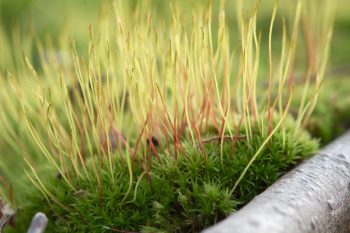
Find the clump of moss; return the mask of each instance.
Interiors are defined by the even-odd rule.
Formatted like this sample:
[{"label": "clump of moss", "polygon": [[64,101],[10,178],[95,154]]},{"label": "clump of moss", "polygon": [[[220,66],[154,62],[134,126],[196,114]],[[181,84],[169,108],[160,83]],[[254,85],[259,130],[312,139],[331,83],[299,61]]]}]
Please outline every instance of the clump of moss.
[{"label": "clump of moss", "polygon": [[350,97],[348,87],[349,80],[346,77],[342,78],[333,77],[335,78],[325,80],[325,81],[321,90],[318,102],[312,115],[306,126],[307,130],[311,133],[314,138],[319,138],[322,145],[324,145],[328,143],[335,138],[343,133],[350,128]]},{"label": "clump of moss", "polygon": [[131,179],[128,168],[122,158],[118,159],[114,168],[114,183],[107,168],[101,168],[100,172],[101,189],[99,193],[99,182],[91,180],[73,180],[75,186],[79,188],[78,192],[73,192],[64,181],[56,178],[52,175],[48,182],[49,190],[66,209],[56,203],[50,198],[50,205],[45,203],[39,194],[31,196],[29,200],[30,204],[17,214],[17,226],[13,232],[23,232],[22,226],[27,226],[30,219],[26,219],[36,211],[44,211],[50,217],[49,232],[182,232],[197,232],[205,227],[213,224],[239,208],[265,189],[297,163],[311,154],[318,148],[318,142],[311,138],[306,131],[295,130],[295,121],[288,117],[281,129],[274,134],[269,142],[250,168],[235,190],[231,189],[266,137],[267,127],[262,128],[257,124],[252,127],[254,135],[249,142],[245,139],[236,141],[233,148],[231,142],[224,142],[222,148],[215,141],[204,144],[204,151],[189,141],[183,141],[182,146],[183,150],[175,157],[171,150],[160,153],[158,160],[154,155],[152,169],[146,173],[140,158],[134,165]]},{"label": "clump of moss", "polygon": [[[299,27],[303,12],[302,2],[297,2],[290,36],[284,23],[280,56],[272,56],[274,23],[278,5],[274,6],[268,38],[269,69],[261,67],[260,52],[262,45],[256,24],[258,3],[246,14],[238,14],[241,44],[236,52],[232,52],[230,25],[226,24],[224,4],[218,13],[217,38],[212,31],[212,6],[203,6],[194,12],[188,24],[179,7],[172,7],[169,24],[151,16],[154,11],[139,3],[134,10],[121,3],[113,5],[114,13],[100,20],[97,37],[90,26],[87,55],[82,57],[74,41],[59,48],[71,54],[69,65],[56,64],[57,57],[44,52],[53,46],[37,44],[42,69],[37,70],[28,57],[24,57],[24,71],[18,73],[18,77],[35,76],[35,90],[28,89],[32,81],[17,80],[11,73],[4,74],[4,80],[9,80],[10,89],[3,90],[15,98],[8,98],[0,118],[4,120],[3,135],[0,140],[16,152],[25,168],[21,174],[29,179],[15,186],[16,196],[22,208],[18,211],[15,232],[25,232],[32,215],[38,211],[45,212],[50,219],[48,232],[196,232],[220,220],[246,203],[317,148],[317,142],[300,129],[300,122],[304,121],[304,114],[295,115],[297,120],[285,119],[292,102],[294,80],[288,76],[298,69],[295,65]],[[318,51],[315,61],[321,71],[326,67],[328,46],[331,35],[331,17],[326,16],[316,22],[321,26],[314,36],[327,35],[314,46]],[[312,95],[301,102],[307,106],[313,106],[317,98]],[[314,84],[306,87],[318,89],[323,79],[322,71]],[[244,136],[233,143],[228,140],[228,135],[238,133]],[[311,113],[312,109],[299,103],[299,112]],[[21,198],[25,185],[33,189],[27,197]],[[268,88],[260,86],[260,77],[268,77]],[[214,141],[206,130],[206,126],[215,128]],[[9,171],[8,180],[16,180],[19,174]],[[20,132],[13,127],[13,122],[19,123]],[[220,134],[226,136],[223,142],[219,143]],[[245,12],[241,3],[237,11]],[[19,109],[13,109],[14,102]],[[8,191],[0,188],[0,192]]]}]

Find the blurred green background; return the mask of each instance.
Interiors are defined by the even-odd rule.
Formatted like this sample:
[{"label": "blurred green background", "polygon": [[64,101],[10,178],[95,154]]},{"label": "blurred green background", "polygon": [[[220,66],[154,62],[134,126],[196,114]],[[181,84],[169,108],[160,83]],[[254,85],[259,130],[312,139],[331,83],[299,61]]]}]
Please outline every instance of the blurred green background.
[{"label": "blurred green background", "polygon": [[[98,17],[103,16],[104,12],[100,6],[111,1],[105,0],[55,0],[51,1],[43,0],[0,0],[0,20],[6,32],[1,32],[10,35],[14,28],[21,28],[22,33],[29,33],[28,30],[33,31],[39,35],[53,35],[54,39],[56,34],[69,36],[78,41],[86,41],[88,30],[90,24],[94,25],[97,21]],[[350,8],[350,1],[346,0],[337,0],[337,6],[333,40],[330,61],[334,68],[342,72],[346,72],[350,67],[350,46],[348,42],[350,35],[350,15],[348,11]],[[272,0],[262,1],[262,8],[259,12],[259,23],[268,27],[271,14],[272,6],[275,2]],[[144,0],[144,2],[151,4],[157,8],[156,12],[163,17],[167,18],[168,14],[170,1],[158,0]],[[231,24],[235,19],[234,14],[229,13],[235,11],[234,6],[234,0],[230,1],[226,1],[226,5],[225,9],[228,13],[226,17]],[[190,9],[196,5],[201,4],[206,4],[209,0],[203,0],[199,1],[193,0],[179,0],[185,9]],[[289,1],[284,1],[280,3],[280,8],[287,8],[296,2],[291,0]],[[220,0],[213,0],[214,10],[220,5]],[[138,1],[136,0],[128,0],[131,5]],[[247,0],[253,2],[253,0]]]}]

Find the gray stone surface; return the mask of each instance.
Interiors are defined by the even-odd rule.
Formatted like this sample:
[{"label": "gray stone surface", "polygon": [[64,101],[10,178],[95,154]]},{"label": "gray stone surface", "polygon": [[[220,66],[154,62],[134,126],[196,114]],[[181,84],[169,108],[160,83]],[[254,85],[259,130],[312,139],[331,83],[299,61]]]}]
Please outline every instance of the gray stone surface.
[{"label": "gray stone surface", "polygon": [[333,142],[319,152],[319,154],[306,161],[284,176],[264,192],[256,197],[248,204],[238,212],[232,214],[227,218],[221,222],[203,231],[203,233],[306,233],[341,233],[350,232],[350,132],[349,132]]},{"label": "gray stone surface", "polygon": [[36,213],[32,220],[31,224],[27,232],[28,233],[44,233],[45,231],[46,225],[47,227],[48,220],[45,214],[40,212],[39,212],[37,213]]}]

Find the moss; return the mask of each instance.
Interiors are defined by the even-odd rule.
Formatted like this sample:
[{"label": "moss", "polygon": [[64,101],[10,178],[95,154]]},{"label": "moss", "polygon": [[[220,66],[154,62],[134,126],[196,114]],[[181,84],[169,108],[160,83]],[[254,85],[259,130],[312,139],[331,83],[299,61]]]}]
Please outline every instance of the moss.
[{"label": "moss", "polygon": [[176,158],[172,152],[164,152],[159,154],[159,160],[152,158],[153,165],[149,175],[143,172],[141,158],[134,166],[131,192],[128,192],[130,179],[127,166],[123,163],[122,158],[116,161],[114,169],[115,180],[113,183],[108,169],[100,169],[102,198],[100,198],[97,180],[76,180],[74,185],[79,188],[84,195],[79,195],[71,190],[63,180],[59,180],[52,176],[48,180],[50,192],[64,205],[68,207],[67,211],[52,201],[52,209],[37,193],[27,200],[29,204],[17,216],[17,227],[9,232],[22,232],[29,223],[29,217],[36,211],[45,211],[50,220],[48,232],[109,232],[113,231],[152,232],[196,232],[222,219],[245,204],[271,184],[298,162],[314,152],[319,144],[304,131],[295,132],[295,123],[292,119],[288,119],[281,130],[277,131],[269,143],[250,168],[234,192],[230,192],[234,184],[265,138],[257,124],[253,128],[253,137],[250,142],[242,140],[237,141],[233,151],[231,142],[225,142],[222,149],[217,143],[205,143],[205,153],[188,141],[182,143],[183,150]]},{"label": "moss", "polygon": [[[24,157],[28,162],[26,167],[33,182],[22,182],[20,188],[30,183],[28,194],[19,201],[21,205],[17,215],[17,226],[7,232],[25,232],[34,213],[38,211],[45,212],[50,220],[48,232],[196,232],[222,219],[248,202],[296,164],[315,151],[318,145],[306,132],[300,131],[292,119],[288,119],[265,145],[267,128],[253,122],[257,114],[271,110],[266,101],[267,96],[271,97],[270,88],[258,87],[260,80],[265,83],[264,73],[279,71],[278,67],[269,70],[269,61],[258,57],[271,57],[268,51],[285,51],[286,55],[272,62],[282,64],[280,72],[273,76],[270,84],[280,83],[273,99],[280,99],[280,112],[287,103],[289,90],[293,83],[282,85],[284,78],[283,74],[292,69],[288,64],[296,64],[295,70],[303,68],[294,59],[299,57],[299,46],[295,45],[298,23],[289,31],[283,24],[274,26],[274,34],[278,33],[277,41],[282,40],[280,32],[287,30],[282,44],[273,40],[271,50],[257,43],[256,15],[255,6],[253,11],[239,17],[238,28],[246,28],[240,37],[231,28],[224,17],[224,5],[207,9],[204,5],[190,14],[194,16],[187,25],[184,15],[178,7],[171,8],[164,20],[158,20],[156,15],[149,17],[157,7],[147,4],[134,4],[116,4],[113,8],[117,14],[117,18],[104,13],[96,33],[89,29],[90,38],[76,44],[55,46],[57,37],[51,45],[37,43],[38,48],[30,47],[22,52],[37,59],[30,61],[25,56],[26,70],[15,72],[24,77],[34,72],[38,85],[32,94],[22,80],[10,82],[13,92],[5,89],[4,96],[10,93],[21,98],[18,103],[7,98],[3,104],[10,114],[3,114],[5,137],[0,137],[14,151],[17,147],[17,141],[21,142],[19,155],[22,162],[17,166],[22,167]],[[235,145],[227,141],[220,145],[214,140],[207,140],[202,148],[199,143],[192,143],[189,137],[203,132],[196,126],[206,124],[215,126],[202,135],[205,140],[212,133],[216,136],[221,121],[223,127],[234,122],[234,115],[255,115],[244,122],[248,125],[254,124],[252,130],[242,129],[241,134],[249,132],[253,137],[239,139]],[[112,164],[100,166],[100,156],[111,155],[115,149],[135,151],[137,158],[131,170],[127,165],[126,156],[115,152]],[[159,157],[153,155],[154,147],[168,145],[170,135],[175,137],[182,129],[181,150],[176,153],[170,147],[159,151]],[[57,178],[55,169],[67,170],[72,164],[71,187],[62,179]],[[321,54],[326,54],[328,40],[322,40],[313,47]],[[328,18],[320,20],[320,33],[315,31],[315,37],[328,31]],[[38,157],[58,162],[56,168],[50,164],[48,170],[41,170],[45,163],[34,158]],[[237,64],[233,58],[231,37],[239,43]],[[78,177],[79,165],[92,154],[87,162],[87,172]],[[259,27],[264,31],[268,30],[272,22],[259,20]],[[43,182],[45,187],[44,194],[32,190]],[[70,59],[58,61],[65,52],[73,54]],[[125,147],[117,147],[124,134],[127,141]],[[13,181],[18,175],[10,171],[6,178]],[[13,56],[14,62],[23,60],[22,54]],[[293,20],[298,22],[302,12],[297,11]],[[20,109],[14,111],[11,103],[16,103]],[[16,126],[28,130],[17,133]],[[145,140],[139,151],[139,139]],[[266,37],[263,41],[271,43],[271,38]],[[90,49],[81,51],[86,43]],[[66,88],[67,83],[73,83],[71,87]],[[237,80],[228,78],[237,75]],[[14,77],[4,73],[3,77]],[[310,16],[310,26],[314,19]],[[12,49],[11,44],[3,43]],[[83,98],[77,97],[84,92]]]},{"label": "moss", "polygon": [[350,96],[348,88],[349,81],[347,77],[341,78],[335,78],[326,80],[320,93],[319,100],[307,126],[308,131],[315,137],[320,139],[322,145],[324,145],[343,133],[350,128]]}]

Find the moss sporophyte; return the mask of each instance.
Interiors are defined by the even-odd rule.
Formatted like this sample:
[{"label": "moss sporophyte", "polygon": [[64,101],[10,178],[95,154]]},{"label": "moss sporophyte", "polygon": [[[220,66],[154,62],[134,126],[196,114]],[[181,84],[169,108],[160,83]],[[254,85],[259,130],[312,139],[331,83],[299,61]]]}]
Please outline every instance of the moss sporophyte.
[{"label": "moss sporophyte", "polygon": [[[11,53],[5,55],[15,62],[0,72],[0,122],[0,153],[12,156],[2,156],[0,163],[1,198],[16,211],[13,226],[7,222],[5,232],[25,232],[33,215],[39,211],[44,212],[49,220],[47,232],[196,232],[221,220],[248,202],[298,163],[318,150],[318,141],[311,138],[307,131],[313,110],[318,108],[317,102],[327,63],[329,45],[332,33],[333,5],[330,1],[300,1],[288,9],[293,14],[279,13],[278,1],[273,5],[267,30],[258,26],[259,1],[251,6],[243,1],[236,1],[233,8],[228,2],[195,4],[189,13],[178,4],[170,4],[169,10],[162,14],[156,11],[156,3],[117,1],[103,6],[104,13],[95,25],[88,27],[86,56],[80,44],[64,36],[57,36],[54,42],[40,40],[38,36],[13,31],[14,36],[23,46],[23,54]],[[310,29],[303,43],[311,36],[319,38],[310,49],[299,50],[303,41],[300,35],[301,27]],[[322,18],[307,14],[309,8],[315,8],[324,13]],[[2,47],[14,48],[10,40],[0,40]],[[307,59],[301,68],[296,60],[304,55]],[[58,60],[56,50],[69,56]],[[305,70],[305,74],[300,78],[293,74]],[[236,16],[235,21],[225,15]]]}]

